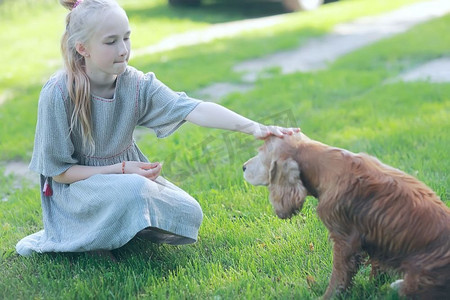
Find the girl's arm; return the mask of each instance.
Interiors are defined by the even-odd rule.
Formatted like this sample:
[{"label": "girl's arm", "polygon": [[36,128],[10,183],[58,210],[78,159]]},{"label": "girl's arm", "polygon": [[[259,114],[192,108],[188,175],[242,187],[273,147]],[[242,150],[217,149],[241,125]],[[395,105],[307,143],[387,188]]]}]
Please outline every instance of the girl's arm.
[{"label": "girl's arm", "polygon": [[126,161],[124,165],[122,163],[118,163],[113,165],[103,166],[94,166],[74,165],[59,175],[53,177],[53,180],[60,183],[69,184],[82,180],[86,179],[94,175],[101,174],[138,174],[152,180],[156,179],[160,174],[162,165],[157,162],[153,163],[149,163],[132,161]]},{"label": "girl's arm", "polygon": [[299,131],[299,129],[285,128],[277,126],[266,126],[244,117],[218,104],[210,102],[203,102],[198,105],[194,109],[185,119],[190,122],[200,126],[234,131],[238,131],[243,133],[250,134],[259,139],[263,139],[271,135],[282,137],[286,134],[292,134]]},{"label": "girl's arm", "polygon": [[[291,134],[299,131],[299,129],[286,128],[275,126],[266,126],[244,117],[220,105],[209,102],[201,102],[186,118],[186,120],[200,126],[241,132],[252,135],[256,138],[263,139],[271,135],[282,137],[286,134]],[[86,179],[97,174],[122,174],[122,163],[106,166],[92,166],[74,165],[61,174],[53,177],[56,182],[70,184],[77,181]],[[131,174],[138,174],[152,180],[156,179],[160,174],[162,165],[158,162],[152,163],[147,163],[132,161],[127,161],[125,164],[124,173]]]}]

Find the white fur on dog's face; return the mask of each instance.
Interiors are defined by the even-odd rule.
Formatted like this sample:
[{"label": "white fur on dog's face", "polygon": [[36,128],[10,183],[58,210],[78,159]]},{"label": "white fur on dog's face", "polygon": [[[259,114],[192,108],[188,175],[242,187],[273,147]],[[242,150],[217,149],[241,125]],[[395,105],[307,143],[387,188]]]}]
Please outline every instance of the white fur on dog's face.
[{"label": "white fur on dog's face", "polygon": [[243,166],[244,175],[244,179],[251,184],[257,186],[268,186],[270,179],[271,153],[273,148],[274,141],[266,141],[264,145],[258,149],[258,154],[254,157],[248,160]]},{"label": "white fur on dog's face", "polygon": [[244,170],[244,179],[251,184],[256,186],[260,185],[267,186],[269,183],[269,166],[263,163],[264,161],[262,152],[260,151],[257,156],[252,158],[245,163],[243,168]]}]

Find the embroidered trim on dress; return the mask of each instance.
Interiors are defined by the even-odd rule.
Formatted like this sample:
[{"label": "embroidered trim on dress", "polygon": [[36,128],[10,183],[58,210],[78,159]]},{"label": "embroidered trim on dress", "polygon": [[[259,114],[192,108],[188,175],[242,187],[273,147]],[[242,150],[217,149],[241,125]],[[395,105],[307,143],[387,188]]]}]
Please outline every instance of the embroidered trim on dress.
[{"label": "embroidered trim on dress", "polygon": [[120,156],[121,155],[125,152],[129,150],[134,144],[134,140],[130,145],[125,148],[126,149],[117,154],[115,154],[111,156],[105,157],[101,157],[91,156],[80,153],[83,157],[94,159],[109,159]]},{"label": "embroidered trim on dress", "polygon": [[115,101],[115,97],[112,99],[108,99],[100,97],[93,95],[91,95],[92,99],[104,102],[111,103],[109,102],[113,102]]}]

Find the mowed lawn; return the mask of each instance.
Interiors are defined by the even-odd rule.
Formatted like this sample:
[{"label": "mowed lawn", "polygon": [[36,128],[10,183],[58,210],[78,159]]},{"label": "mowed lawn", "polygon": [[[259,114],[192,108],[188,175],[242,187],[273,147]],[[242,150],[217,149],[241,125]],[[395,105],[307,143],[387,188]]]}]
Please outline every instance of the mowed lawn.
[{"label": "mowed lawn", "polygon": [[[187,124],[172,136],[160,140],[140,128],[136,136],[139,146],[150,159],[164,162],[163,175],[193,195],[203,207],[204,217],[197,244],[185,246],[156,245],[136,239],[114,252],[118,262],[81,253],[35,255],[27,259],[16,255],[14,247],[19,239],[43,228],[38,187],[26,182],[17,187],[17,178],[2,175],[8,161],[29,161],[32,150],[39,92],[47,77],[60,66],[59,40],[64,24],[65,11],[52,1],[4,0],[0,5],[0,55],[3,59],[0,77],[0,231],[0,299],[315,299],[326,290],[332,266],[331,244],[326,230],[316,215],[317,200],[309,197],[301,213],[289,220],[280,220],[274,214],[265,188],[249,186],[242,178],[242,163],[254,155],[262,142],[241,134],[202,128]],[[324,71],[283,75],[277,70],[271,70],[271,78],[257,80],[254,89],[246,93],[226,96],[220,104],[260,122],[299,127],[311,138],[355,152],[365,152],[422,180],[449,206],[450,168],[450,83],[404,82],[393,80],[400,74],[432,59],[450,56],[449,15],[415,27],[407,32],[363,48],[341,58]],[[241,75],[232,72],[232,66],[243,60],[299,46],[311,37],[326,34],[335,24],[366,15],[381,13],[415,1],[379,1],[350,0],[327,4],[315,12],[287,14],[283,23],[272,27],[205,44],[137,57],[129,63],[144,71],[153,71],[170,87],[190,93],[215,82],[238,82]],[[240,6],[233,4],[207,2],[205,6],[195,9],[169,8],[163,0],[119,0],[129,12],[134,49],[160,42],[165,36],[210,26],[217,23],[267,15],[271,11],[282,12],[279,6],[272,4]],[[397,294],[389,288],[389,283],[399,278],[395,272],[377,280],[369,280],[370,266],[364,266],[357,275],[352,290],[345,295],[345,299],[398,299]]]}]

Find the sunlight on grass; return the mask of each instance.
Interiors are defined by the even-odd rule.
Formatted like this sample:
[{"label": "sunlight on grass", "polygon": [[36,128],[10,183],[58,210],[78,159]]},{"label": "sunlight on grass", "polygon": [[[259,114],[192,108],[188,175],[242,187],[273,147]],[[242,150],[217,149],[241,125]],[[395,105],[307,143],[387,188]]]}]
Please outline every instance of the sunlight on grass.
[{"label": "sunlight on grass", "polygon": [[[198,244],[180,247],[157,245],[136,239],[113,253],[120,259],[118,263],[80,253],[34,255],[28,259],[16,256],[14,246],[20,238],[43,228],[38,188],[30,186],[14,187],[13,176],[2,176],[0,183],[0,299],[103,298],[179,298],[206,299],[317,299],[326,288],[331,270],[331,247],[326,229],[316,215],[317,200],[309,196],[302,212],[290,220],[277,219],[269,202],[267,188],[250,186],[242,179],[242,163],[255,154],[262,142],[241,134],[206,129],[187,124],[169,138],[158,140],[150,133],[139,133],[137,140],[141,149],[152,160],[164,161],[163,175],[190,193],[202,206],[204,214]],[[384,162],[415,176],[430,186],[449,205],[450,93],[450,84],[386,82],[405,70],[433,58],[449,56],[450,35],[443,35],[450,22],[450,15],[416,27],[409,32],[384,40],[343,57],[322,72],[281,75],[279,70],[271,70],[272,78],[259,80],[251,92],[227,96],[222,102],[226,106],[257,121],[288,126],[300,126],[307,135],[328,144],[374,155]],[[0,161],[29,160],[33,144],[37,102],[43,81],[60,66],[59,39],[63,28],[65,12],[55,1],[5,0],[0,5],[0,50],[4,62],[0,80],[0,96],[7,90],[12,94],[9,100],[0,105]],[[232,65],[246,59],[301,45],[310,38],[326,34],[336,23],[350,20],[361,15],[375,14],[413,1],[362,1],[350,0],[329,4],[314,12],[286,14],[284,23],[271,28],[209,43],[136,58],[130,63],[145,71],[155,71],[159,78],[176,90],[192,91],[215,82],[239,80],[240,76],[232,72]],[[236,7],[207,2],[203,7],[187,9],[169,7],[165,0],[122,0],[133,28],[133,48],[156,43],[168,35],[206,27],[216,23],[244,19],[247,14]],[[370,268],[364,267],[358,274],[348,299],[397,299],[398,295],[389,288],[389,282],[397,278],[393,273],[377,286],[369,277]],[[266,15],[262,9],[251,14]]]}]

